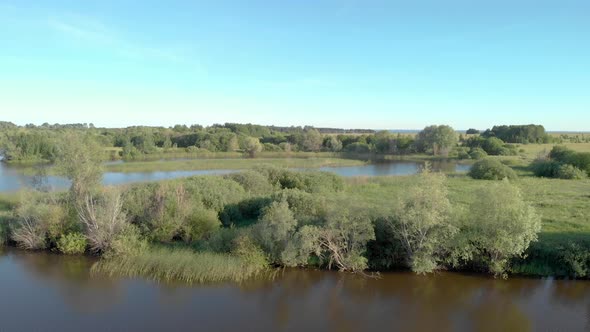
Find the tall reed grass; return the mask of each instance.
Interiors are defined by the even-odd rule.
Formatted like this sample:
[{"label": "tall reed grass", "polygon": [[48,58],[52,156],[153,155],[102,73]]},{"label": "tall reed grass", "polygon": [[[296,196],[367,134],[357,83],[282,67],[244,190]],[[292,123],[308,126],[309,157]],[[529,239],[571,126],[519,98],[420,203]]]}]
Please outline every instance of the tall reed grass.
[{"label": "tall reed grass", "polygon": [[205,252],[195,252],[189,249],[181,248],[163,248],[153,248],[141,254],[104,259],[94,264],[91,271],[95,274],[101,274],[111,276],[136,277],[142,277],[160,281],[180,281],[191,283],[222,282],[227,281],[240,282],[263,273],[268,270],[266,264],[245,259],[236,255]]}]

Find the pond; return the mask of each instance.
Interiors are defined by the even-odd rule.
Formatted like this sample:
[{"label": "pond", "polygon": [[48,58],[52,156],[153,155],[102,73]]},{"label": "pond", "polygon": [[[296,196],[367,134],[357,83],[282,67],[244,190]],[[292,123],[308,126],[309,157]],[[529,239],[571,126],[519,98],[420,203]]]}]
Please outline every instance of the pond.
[{"label": "pond", "polygon": [[113,331],[197,330],[206,331],[426,331],[527,331],[532,330],[555,331],[584,331],[590,328],[590,281],[513,278],[506,280],[470,275],[443,273],[427,276],[419,276],[409,273],[383,273],[380,279],[371,279],[344,273],[306,270],[284,270],[273,279],[254,280],[239,284],[194,285],[158,283],[140,279],[110,278],[90,275],[90,268],[95,260],[87,257],[68,257],[45,253],[33,253],[0,247],[0,330]]},{"label": "pond", "polygon": [[[339,175],[347,177],[358,176],[398,176],[415,174],[423,167],[423,163],[407,161],[392,161],[369,164],[360,166],[336,167],[323,167],[318,170],[333,172]],[[129,172],[106,172],[103,176],[103,184],[108,185],[115,185],[139,182],[146,182],[178,178],[199,175],[215,175],[232,173],[240,170],[222,169],[211,169],[207,170],[171,171]],[[31,187],[39,185],[54,189],[61,189],[69,187],[69,183],[66,179],[56,176],[47,176],[43,177],[24,174],[18,167],[13,167],[0,162],[0,192],[10,192],[17,191],[24,187]],[[472,166],[448,161],[437,161],[431,163],[433,170],[437,171],[454,172],[467,172]]]}]

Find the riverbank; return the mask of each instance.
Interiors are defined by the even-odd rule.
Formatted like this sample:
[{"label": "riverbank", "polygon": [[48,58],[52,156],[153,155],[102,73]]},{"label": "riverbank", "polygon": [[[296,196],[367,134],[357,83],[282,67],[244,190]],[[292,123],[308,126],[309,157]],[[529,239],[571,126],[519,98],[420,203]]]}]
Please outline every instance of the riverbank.
[{"label": "riverbank", "polygon": [[[542,227],[538,242],[534,242],[526,253],[526,259],[513,259],[511,272],[515,275],[570,277],[574,275],[580,278],[588,277],[590,262],[586,263],[584,254],[590,252],[590,216],[587,212],[590,207],[590,180],[566,180],[523,177],[513,182],[520,189],[524,200],[533,206],[541,217]],[[337,180],[343,182],[342,188],[335,192],[329,191],[321,195],[313,195],[302,193],[287,199],[298,199],[300,206],[293,209],[294,216],[301,220],[312,218],[328,206],[345,206],[352,211],[358,211],[372,220],[376,220],[390,214],[396,200],[404,196],[406,188],[411,187],[416,179],[412,175],[398,177],[355,177]],[[219,241],[230,241],[235,234],[225,227],[232,226],[238,228],[254,224],[267,199],[274,199],[281,191],[270,191],[269,187],[256,185],[251,179],[259,179],[252,174],[247,178],[242,178],[236,174],[234,178],[240,184],[214,176],[209,179],[198,177],[158,182],[161,186],[174,187],[182,183],[185,188],[193,187],[209,197],[205,197],[210,207],[215,209],[225,226],[219,236]],[[457,211],[467,209],[472,202],[477,191],[492,182],[474,180],[465,175],[453,174],[448,177],[449,199]],[[8,232],[7,224],[11,217],[11,213],[18,201],[17,194],[2,194],[0,198],[0,235],[6,240]],[[318,177],[314,180],[299,179],[296,186],[309,186],[304,188],[311,192],[324,192],[324,186],[340,186],[331,178]],[[197,250],[203,250],[203,243],[197,241],[187,246]],[[228,246],[227,242],[213,244],[207,239],[205,247]],[[136,204],[149,198],[140,196],[127,201]],[[138,213],[144,209],[140,205],[132,210]],[[188,245],[177,242],[181,248]],[[250,193],[243,191],[247,187]]]}]

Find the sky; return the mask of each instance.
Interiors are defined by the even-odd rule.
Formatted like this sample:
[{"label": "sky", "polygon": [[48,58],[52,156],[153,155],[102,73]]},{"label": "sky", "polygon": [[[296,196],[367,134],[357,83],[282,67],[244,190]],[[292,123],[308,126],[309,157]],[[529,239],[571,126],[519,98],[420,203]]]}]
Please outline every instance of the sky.
[{"label": "sky", "polygon": [[97,126],[203,124],[233,122],[272,125],[310,125],[321,127],[388,129],[418,129],[431,124],[448,124],[457,129],[484,129],[499,124],[541,124],[550,130],[590,131],[590,1],[494,0],[373,1],[369,0],[202,1],[62,0],[0,0],[0,120],[18,123],[93,123]]}]

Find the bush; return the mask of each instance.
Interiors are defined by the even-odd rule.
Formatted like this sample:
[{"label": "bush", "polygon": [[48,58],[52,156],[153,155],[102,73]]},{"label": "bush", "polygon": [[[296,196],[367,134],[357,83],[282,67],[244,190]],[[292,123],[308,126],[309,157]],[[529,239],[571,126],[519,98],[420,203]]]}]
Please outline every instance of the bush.
[{"label": "bush", "polygon": [[87,245],[86,239],[84,235],[80,233],[68,233],[59,238],[57,242],[57,249],[62,253],[67,255],[71,255],[80,254],[84,253]]},{"label": "bush", "polygon": [[470,151],[469,155],[471,159],[475,159],[477,160],[482,159],[488,156],[488,155],[485,150],[484,150],[481,148],[474,148]]},{"label": "bush", "polygon": [[256,195],[267,194],[273,191],[273,187],[269,181],[264,175],[259,172],[249,170],[241,172],[228,175],[226,177],[236,182],[242,186],[246,192]]},{"label": "bush", "polygon": [[113,240],[128,222],[122,208],[122,199],[120,193],[115,189],[111,189],[106,190],[96,197],[86,196],[83,202],[81,202],[78,211],[79,219],[82,224],[91,250],[98,253],[107,251],[110,247]]},{"label": "bush", "polygon": [[572,165],[566,164],[562,165],[561,164],[557,170],[557,172],[556,177],[562,179],[585,179],[588,175],[583,171],[576,167]]},{"label": "bush", "polygon": [[104,253],[103,257],[108,259],[125,256],[131,257],[140,255],[146,253],[149,248],[147,240],[143,238],[139,230],[136,226],[130,224],[126,224],[120,233],[115,236],[108,251]]},{"label": "bush", "polygon": [[184,224],[184,229],[182,237],[185,242],[190,242],[206,238],[221,226],[221,223],[216,212],[212,210],[204,209],[199,209],[197,208],[190,214]]},{"label": "bush", "polygon": [[562,165],[560,162],[549,160],[536,160],[532,165],[533,172],[537,177],[556,178],[559,170]]},{"label": "bush", "polygon": [[32,193],[27,193],[21,198],[21,202],[16,210],[16,217],[11,228],[12,232],[12,238],[20,248],[31,250],[44,249],[48,246],[47,236],[49,225],[56,223],[59,219],[64,217],[63,209],[58,205],[53,202],[46,202],[40,197]]},{"label": "bush", "polygon": [[471,158],[469,152],[467,148],[464,147],[460,147],[456,149],[456,152],[457,158],[462,159],[469,159]]},{"label": "bush", "polygon": [[469,173],[469,177],[470,176],[475,179],[492,180],[512,179],[516,179],[517,177],[516,173],[509,167],[501,163],[498,159],[486,158],[475,163]]}]

